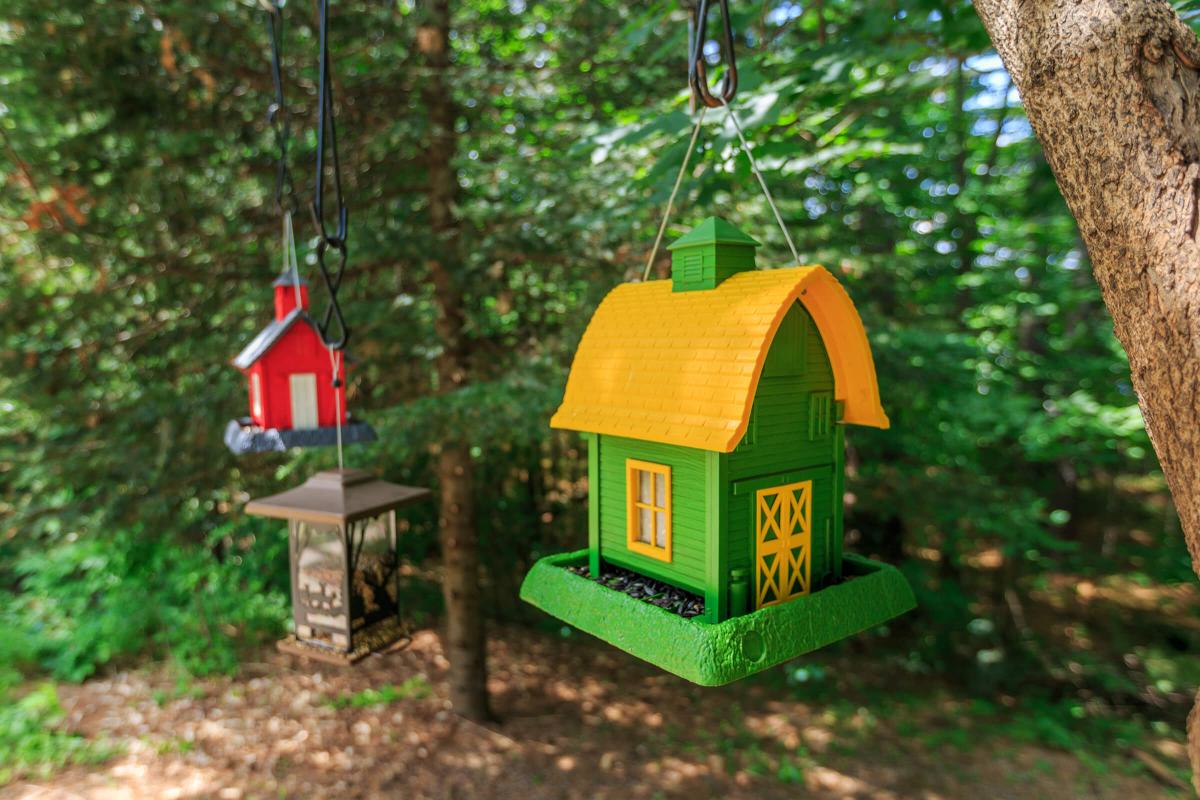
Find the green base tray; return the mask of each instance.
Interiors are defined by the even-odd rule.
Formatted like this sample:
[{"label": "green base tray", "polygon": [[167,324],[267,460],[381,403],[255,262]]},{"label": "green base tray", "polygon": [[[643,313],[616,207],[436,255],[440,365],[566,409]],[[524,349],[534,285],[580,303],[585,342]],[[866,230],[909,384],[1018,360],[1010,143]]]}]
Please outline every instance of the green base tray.
[{"label": "green base tray", "polygon": [[846,580],[807,596],[714,624],[684,618],[568,571],[565,567],[587,564],[587,550],[540,558],[525,578],[519,595],[522,600],[637,657],[699,685],[716,686],[735,681],[867,629],[915,608],[916,602],[906,578],[892,566],[847,554],[843,561]]}]

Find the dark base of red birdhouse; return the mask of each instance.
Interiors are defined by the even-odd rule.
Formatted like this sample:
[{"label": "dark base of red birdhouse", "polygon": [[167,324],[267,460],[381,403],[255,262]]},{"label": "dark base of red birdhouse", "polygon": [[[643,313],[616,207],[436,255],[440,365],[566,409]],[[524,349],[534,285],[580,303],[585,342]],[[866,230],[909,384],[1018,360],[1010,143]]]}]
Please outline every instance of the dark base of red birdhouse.
[{"label": "dark base of red birdhouse", "polygon": [[349,651],[339,650],[301,639],[293,634],[275,643],[278,651],[291,655],[314,659],[321,662],[342,666],[350,666],[374,653],[383,653],[404,648],[411,638],[398,619],[388,619],[377,623],[355,635],[354,649]]},{"label": "dark base of red birdhouse", "polygon": [[[230,451],[237,455],[262,452],[283,451],[293,448],[304,448],[335,445],[337,441],[337,429],[333,426],[302,430],[286,429],[265,429],[257,426],[248,418],[229,420],[224,433],[224,441]],[[351,418],[341,428],[342,444],[351,444],[375,441],[377,436],[373,428],[366,422],[355,421]]]}]

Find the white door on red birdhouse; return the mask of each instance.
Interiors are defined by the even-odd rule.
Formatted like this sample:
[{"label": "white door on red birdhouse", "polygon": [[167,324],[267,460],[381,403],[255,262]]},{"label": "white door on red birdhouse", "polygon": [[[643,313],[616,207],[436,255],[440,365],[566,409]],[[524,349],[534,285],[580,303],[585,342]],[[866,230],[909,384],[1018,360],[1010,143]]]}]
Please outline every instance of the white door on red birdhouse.
[{"label": "white door on red birdhouse", "polygon": [[318,427],[317,392],[316,376],[312,373],[304,373],[290,375],[290,392],[293,429],[313,429]]}]

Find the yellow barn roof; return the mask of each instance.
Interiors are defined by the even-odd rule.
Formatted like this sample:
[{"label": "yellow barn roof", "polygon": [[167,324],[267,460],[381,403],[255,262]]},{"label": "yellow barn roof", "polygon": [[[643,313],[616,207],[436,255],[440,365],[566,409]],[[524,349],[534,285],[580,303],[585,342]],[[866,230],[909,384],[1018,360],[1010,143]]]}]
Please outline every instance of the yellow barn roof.
[{"label": "yellow barn roof", "polygon": [[833,367],[836,399],[845,402],[843,422],[887,429],[889,421],[881,406],[872,355],[863,325],[852,301],[836,279],[821,266],[739,272],[710,290],[673,292],[671,280],[620,284],[603,300],[584,333],[572,365],[563,403],[551,419],[551,427],[633,438],[723,452],[733,451],[745,432],[762,367],[776,331],[793,302],[800,301],[816,323]]}]

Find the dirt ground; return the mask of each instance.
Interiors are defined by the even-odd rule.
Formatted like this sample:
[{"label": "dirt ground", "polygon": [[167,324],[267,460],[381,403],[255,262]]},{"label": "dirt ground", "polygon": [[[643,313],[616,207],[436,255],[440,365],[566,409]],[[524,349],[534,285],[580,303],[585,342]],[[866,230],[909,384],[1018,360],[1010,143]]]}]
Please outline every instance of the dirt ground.
[{"label": "dirt ground", "polygon": [[[447,708],[444,660],[436,632],[420,631],[406,650],[372,657],[351,670],[309,662],[264,648],[237,676],[182,684],[165,666],[127,672],[59,689],[73,730],[119,743],[125,751],[102,766],[70,769],[44,781],[19,782],[0,790],[0,797],[24,800],[124,800],[136,798],[391,798],[443,800],[485,798],[614,798],[879,798],[1117,798],[1131,800],[1186,796],[1146,773],[1116,762],[1099,769],[1064,751],[1000,740],[952,746],[916,727],[873,715],[872,709],[798,699],[775,684],[745,682],[716,690],[694,687],[578,633],[566,638],[516,628],[492,632],[490,689],[498,722],[482,726],[458,719]],[[358,692],[387,685],[407,685],[406,697],[360,708],[347,701]]]}]

